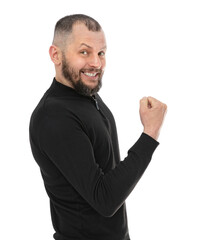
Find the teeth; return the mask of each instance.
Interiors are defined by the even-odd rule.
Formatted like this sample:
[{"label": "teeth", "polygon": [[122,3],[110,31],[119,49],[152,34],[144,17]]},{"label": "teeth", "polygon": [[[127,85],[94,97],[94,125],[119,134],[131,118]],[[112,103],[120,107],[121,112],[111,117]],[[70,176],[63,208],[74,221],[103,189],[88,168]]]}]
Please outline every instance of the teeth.
[{"label": "teeth", "polygon": [[88,72],[84,73],[84,74],[91,77],[96,76],[97,73],[89,73]]}]

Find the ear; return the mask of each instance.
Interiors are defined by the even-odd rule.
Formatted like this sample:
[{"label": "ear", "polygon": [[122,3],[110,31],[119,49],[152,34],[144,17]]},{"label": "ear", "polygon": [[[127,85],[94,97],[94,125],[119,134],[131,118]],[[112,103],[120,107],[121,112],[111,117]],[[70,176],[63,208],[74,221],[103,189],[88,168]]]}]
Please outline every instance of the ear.
[{"label": "ear", "polygon": [[55,65],[60,65],[61,63],[61,52],[59,48],[57,46],[53,45],[51,46],[50,46],[49,50],[49,54],[52,61]]}]

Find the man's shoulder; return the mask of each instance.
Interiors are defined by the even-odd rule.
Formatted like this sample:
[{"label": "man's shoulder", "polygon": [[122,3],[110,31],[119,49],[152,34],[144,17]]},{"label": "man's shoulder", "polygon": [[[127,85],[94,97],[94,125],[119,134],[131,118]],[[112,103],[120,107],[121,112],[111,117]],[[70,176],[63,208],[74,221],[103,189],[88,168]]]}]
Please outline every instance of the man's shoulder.
[{"label": "man's shoulder", "polygon": [[48,116],[56,115],[56,114],[64,112],[66,107],[65,101],[61,98],[58,98],[52,95],[47,92],[46,92],[39,102],[38,104],[34,110],[32,115],[41,117]]}]

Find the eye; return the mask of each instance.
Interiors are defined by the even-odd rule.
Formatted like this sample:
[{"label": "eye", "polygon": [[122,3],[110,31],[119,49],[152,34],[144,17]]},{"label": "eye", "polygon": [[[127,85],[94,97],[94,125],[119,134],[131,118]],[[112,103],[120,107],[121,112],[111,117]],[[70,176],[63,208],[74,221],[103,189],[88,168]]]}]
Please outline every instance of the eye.
[{"label": "eye", "polygon": [[97,54],[100,56],[105,56],[105,52],[103,51],[102,51]]},{"label": "eye", "polygon": [[88,55],[88,52],[84,50],[85,51],[81,51],[81,54],[84,55]]}]

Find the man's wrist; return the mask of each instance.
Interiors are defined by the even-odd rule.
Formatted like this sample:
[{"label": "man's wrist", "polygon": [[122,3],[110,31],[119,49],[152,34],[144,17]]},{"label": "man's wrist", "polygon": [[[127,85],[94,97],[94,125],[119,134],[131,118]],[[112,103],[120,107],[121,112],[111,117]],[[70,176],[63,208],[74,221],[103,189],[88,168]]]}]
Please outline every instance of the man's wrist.
[{"label": "man's wrist", "polygon": [[159,131],[150,130],[144,129],[144,131],[143,132],[151,137],[157,141],[159,136]]}]

